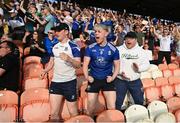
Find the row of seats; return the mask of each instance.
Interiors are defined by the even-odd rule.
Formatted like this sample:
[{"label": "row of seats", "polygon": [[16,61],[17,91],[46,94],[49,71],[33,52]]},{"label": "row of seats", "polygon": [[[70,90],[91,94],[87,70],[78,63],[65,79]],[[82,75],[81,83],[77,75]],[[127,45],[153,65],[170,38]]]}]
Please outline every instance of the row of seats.
[{"label": "row of seats", "polygon": [[[3,122],[7,121],[9,122],[18,121],[18,120],[22,121],[26,121],[30,122],[37,121],[43,122],[44,121],[48,121],[50,112],[49,97],[49,93],[47,89],[39,88],[35,88],[37,89],[31,89],[24,91],[20,97],[20,108],[18,108],[18,96],[15,92],[6,90],[0,91],[0,121]],[[124,121],[129,122],[135,122],[140,120],[149,119],[153,121],[161,121],[164,119],[158,119],[158,115],[165,113],[172,114],[170,115],[175,114],[176,118],[176,120],[180,122],[180,97],[173,97],[169,99],[168,99],[166,103],[157,100],[152,102],[148,104],[147,109],[143,106],[139,105],[132,105],[126,109],[124,114],[124,116],[122,112],[116,110],[110,111],[112,110],[106,110],[106,108],[104,98],[102,94],[99,94],[99,97],[98,102],[96,105],[95,111],[95,115],[97,115],[97,117],[96,121],[107,122],[115,121],[122,122]],[[87,98],[86,96],[78,99],[78,104],[79,114],[84,115],[87,109]],[[61,114],[60,115],[61,118],[66,121],[67,120],[71,119],[71,118],[66,105],[66,100],[63,105],[63,109]],[[175,116],[171,116],[169,117],[173,117]],[[19,116],[18,114],[19,111]]]}]

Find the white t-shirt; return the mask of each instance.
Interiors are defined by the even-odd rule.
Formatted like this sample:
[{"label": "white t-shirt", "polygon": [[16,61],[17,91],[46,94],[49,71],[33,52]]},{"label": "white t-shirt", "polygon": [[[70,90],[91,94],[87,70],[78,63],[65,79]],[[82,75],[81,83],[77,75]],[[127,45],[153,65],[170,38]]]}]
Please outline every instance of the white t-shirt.
[{"label": "white t-shirt", "polygon": [[68,54],[71,58],[80,57],[80,50],[77,45],[72,42],[73,41],[68,41],[67,43],[63,44],[60,42],[58,43],[54,46],[52,52],[53,50],[54,64],[54,72],[52,81],[55,82],[59,83],[63,82],[67,82],[75,79],[76,78],[75,69],[71,64],[71,63],[65,61],[60,58],[60,53],[64,53]]},{"label": "white t-shirt", "polygon": [[144,50],[145,54],[146,54],[148,59],[149,59],[149,61],[153,60],[152,55],[152,51],[150,50]]},{"label": "white t-shirt", "polygon": [[158,38],[160,39],[160,51],[171,51],[170,46],[171,42],[172,44],[171,36],[169,35],[165,37],[164,37],[161,35],[160,34]]}]

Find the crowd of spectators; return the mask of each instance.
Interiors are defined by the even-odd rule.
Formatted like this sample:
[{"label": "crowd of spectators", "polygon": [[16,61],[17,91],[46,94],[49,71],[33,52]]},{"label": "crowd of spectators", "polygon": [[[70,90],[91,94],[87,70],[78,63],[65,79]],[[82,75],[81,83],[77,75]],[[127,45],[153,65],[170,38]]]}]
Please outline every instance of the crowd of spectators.
[{"label": "crowd of spectators", "polygon": [[[146,53],[151,64],[155,64],[157,65],[165,62],[168,64],[172,62],[171,56],[173,56],[179,66],[180,58],[180,25],[172,21],[159,19],[153,17],[147,16],[143,16],[124,12],[116,11],[108,9],[93,7],[92,6],[84,8],[78,4],[73,2],[63,2],[59,0],[29,0],[29,3],[25,0],[11,0],[7,3],[2,0],[0,8],[0,66],[0,89],[7,88],[15,91],[19,90],[12,84],[9,84],[13,86],[8,88],[7,83],[3,86],[2,80],[4,84],[7,81],[12,82],[9,77],[15,75],[11,73],[19,73],[15,70],[20,70],[11,66],[19,66],[20,59],[22,60],[28,56],[37,56],[41,57],[41,61],[44,66],[50,61],[53,54],[53,48],[60,40],[64,36],[57,35],[56,31],[58,26],[60,27],[64,23],[68,25],[69,29],[69,32],[66,38],[76,44],[77,44],[80,49],[81,62],[83,62],[86,47],[87,47],[95,42],[97,37],[94,30],[95,25],[100,24],[107,26],[108,28],[107,42],[111,44],[116,47],[122,46],[124,43],[124,39],[129,32],[135,32],[137,38],[138,46],[145,50],[137,50]],[[19,52],[16,47],[8,43],[8,41],[13,42],[21,46],[23,50],[23,55],[20,55],[16,52]],[[14,69],[13,72],[9,73],[10,69]],[[18,81],[18,77],[14,79]],[[5,52],[6,54],[1,53]]]}]

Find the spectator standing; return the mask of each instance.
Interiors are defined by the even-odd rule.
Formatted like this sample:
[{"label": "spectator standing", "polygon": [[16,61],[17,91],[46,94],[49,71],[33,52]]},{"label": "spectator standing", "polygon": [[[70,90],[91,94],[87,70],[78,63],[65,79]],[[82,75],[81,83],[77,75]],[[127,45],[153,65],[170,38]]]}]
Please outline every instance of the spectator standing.
[{"label": "spectator standing", "polygon": [[143,95],[144,94],[143,89],[142,83],[140,79],[140,72],[146,71],[149,67],[149,61],[145,53],[142,48],[138,45],[136,33],[132,32],[128,32],[126,36],[125,37],[125,42],[122,46],[118,47],[118,49],[120,53],[120,69],[119,74],[117,78],[119,78],[115,81],[116,93],[116,109],[118,110],[122,110],[121,106],[122,106],[127,91],[129,91],[132,96],[136,105],[137,104],[143,105],[144,100]]},{"label": "spectator standing", "polygon": [[56,27],[55,28],[56,35],[57,37],[59,42],[53,47],[53,54],[50,59],[49,65],[44,70],[41,75],[43,77],[49,71],[53,68],[54,70],[53,78],[49,89],[50,97],[51,114],[50,119],[52,121],[59,120],[59,113],[60,109],[62,112],[61,106],[63,102],[64,97],[67,101],[67,106],[71,116],[75,116],[78,115],[77,101],[77,97],[76,84],[77,83],[76,79],[75,68],[79,68],[81,64],[80,59],[80,51],[76,44],[75,44],[68,38],[69,32],[69,26],[64,23],[60,23],[62,24]]},{"label": "spectator standing", "polygon": [[[87,113],[91,116],[93,116],[93,112],[95,107],[98,96],[99,91],[102,90],[107,104],[107,108],[110,109],[115,109],[115,103],[116,95],[114,85],[114,81],[119,71],[119,53],[115,46],[114,47],[111,43],[107,42],[107,36],[109,32],[107,31],[109,31],[108,27],[102,24],[99,24],[94,26],[96,42],[90,45],[86,48],[86,51],[83,64],[83,69],[84,75],[86,79],[88,82],[88,86],[86,90],[88,93],[88,105],[87,109],[88,109]],[[114,65],[114,72],[112,72],[113,67]],[[88,74],[88,69],[90,69],[89,73]]]}]

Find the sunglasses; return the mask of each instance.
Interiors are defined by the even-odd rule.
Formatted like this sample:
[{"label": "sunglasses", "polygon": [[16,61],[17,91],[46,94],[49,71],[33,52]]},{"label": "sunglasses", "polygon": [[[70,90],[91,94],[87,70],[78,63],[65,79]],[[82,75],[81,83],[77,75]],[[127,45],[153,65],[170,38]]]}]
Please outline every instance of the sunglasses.
[{"label": "sunglasses", "polygon": [[53,34],[53,32],[48,32],[48,34]]}]

